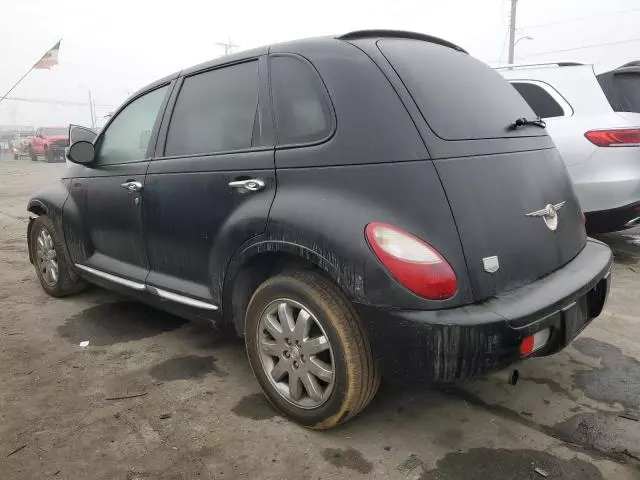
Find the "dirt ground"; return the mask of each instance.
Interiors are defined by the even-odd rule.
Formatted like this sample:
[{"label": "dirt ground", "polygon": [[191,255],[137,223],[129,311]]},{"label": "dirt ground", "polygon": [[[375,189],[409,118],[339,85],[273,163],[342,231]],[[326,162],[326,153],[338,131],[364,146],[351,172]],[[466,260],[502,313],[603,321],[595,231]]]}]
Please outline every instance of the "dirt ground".
[{"label": "dirt ground", "polygon": [[[527,361],[520,366],[521,382],[513,388],[495,376],[437,389],[401,389],[385,385],[368,409],[348,424],[328,432],[313,432],[294,425],[276,414],[261,394],[251,372],[240,340],[218,336],[213,332],[96,287],[62,301],[45,295],[28,260],[25,235],[27,222],[26,201],[33,191],[58,179],[65,165],[0,159],[0,476],[3,480],[42,478],[69,479],[340,479],[545,479],[611,479],[640,479],[640,230],[602,236],[614,249],[616,257],[611,296],[603,315],[587,328],[571,346],[555,356]],[[78,344],[90,341],[85,349]]]}]

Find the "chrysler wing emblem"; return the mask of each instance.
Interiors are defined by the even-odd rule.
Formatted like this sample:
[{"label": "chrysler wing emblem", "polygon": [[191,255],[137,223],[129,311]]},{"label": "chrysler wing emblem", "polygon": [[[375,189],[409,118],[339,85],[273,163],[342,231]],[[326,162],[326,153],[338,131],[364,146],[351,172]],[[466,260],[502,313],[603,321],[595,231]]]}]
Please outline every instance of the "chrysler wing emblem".
[{"label": "chrysler wing emblem", "polygon": [[534,217],[542,217],[546,225],[550,230],[555,231],[558,225],[558,218],[557,211],[565,205],[566,201],[555,204],[548,204],[542,209],[526,214],[527,216]]}]

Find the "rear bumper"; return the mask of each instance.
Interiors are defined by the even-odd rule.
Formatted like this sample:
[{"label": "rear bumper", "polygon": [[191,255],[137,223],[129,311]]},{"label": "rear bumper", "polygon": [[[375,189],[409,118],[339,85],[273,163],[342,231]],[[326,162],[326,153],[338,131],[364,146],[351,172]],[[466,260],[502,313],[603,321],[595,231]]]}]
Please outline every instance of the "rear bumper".
[{"label": "rear bumper", "polygon": [[585,213],[611,210],[620,208],[640,201],[640,148],[630,147],[610,148],[596,148],[593,154],[586,163],[569,167],[569,171],[574,183],[574,187],[582,208]]},{"label": "rear bumper", "polygon": [[585,213],[586,221],[586,229],[589,234],[600,233],[604,233],[622,230],[633,227],[640,224],[640,200],[631,204],[618,208],[607,210],[596,211]]},{"label": "rear bumper", "polygon": [[358,304],[357,309],[368,330],[374,354],[378,360],[384,377],[391,381],[448,382],[472,377],[503,368],[521,360],[519,348],[524,338],[546,328],[552,333],[544,347],[525,357],[550,355],[564,348],[601,312],[609,292],[612,257],[610,249],[603,243],[589,239],[583,251],[563,268],[534,283],[479,304],[439,311],[414,311],[386,309]]}]

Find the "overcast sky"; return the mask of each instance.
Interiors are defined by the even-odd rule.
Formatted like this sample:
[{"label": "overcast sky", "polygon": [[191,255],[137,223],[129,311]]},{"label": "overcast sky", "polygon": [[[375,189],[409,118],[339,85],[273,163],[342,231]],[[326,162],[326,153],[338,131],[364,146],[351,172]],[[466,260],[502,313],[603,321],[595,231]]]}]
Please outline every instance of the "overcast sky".
[{"label": "overcast sky", "polygon": [[[62,37],[58,66],[51,70],[34,70],[10,96],[34,99],[53,99],[69,102],[86,102],[91,89],[99,117],[112,110],[130,94],[147,83],[174,71],[222,55],[225,51],[215,43],[231,40],[240,47],[236,51],[271,43],[312,36],[338,34],[360,29],[379,28],[411,30],[435,35],[455,42],[483,61],[493,64],[507,59],[507,32],[510,0],[370,0],[276,1],[240,0],[222,2],[187,0],[171,2],[140,0],[2,0],[0,7],[2,22],[0,29],[0,96]],[[516,63],[560,60],[617,65],[640,58],[640,1],[630,0],[518,0],[517,37],[534,37],[521,40],[516,47]],[[5,101],[0,104],[0,124],[63,125],[71,122],[88,125],[90,120],[88,107]]]}]

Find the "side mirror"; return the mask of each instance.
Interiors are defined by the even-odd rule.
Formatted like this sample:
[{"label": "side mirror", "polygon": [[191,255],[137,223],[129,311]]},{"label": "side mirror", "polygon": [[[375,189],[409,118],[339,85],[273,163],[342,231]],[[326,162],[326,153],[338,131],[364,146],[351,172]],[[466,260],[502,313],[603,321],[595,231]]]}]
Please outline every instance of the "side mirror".
[{"label": "side mirror", "polygon": [[85,141],[79,141],[72,144],[69,148],[67,152],[67,157],[71,162],[84,165],[87,165],[93,162],[95,153],[94,146],[91,142]]}]

